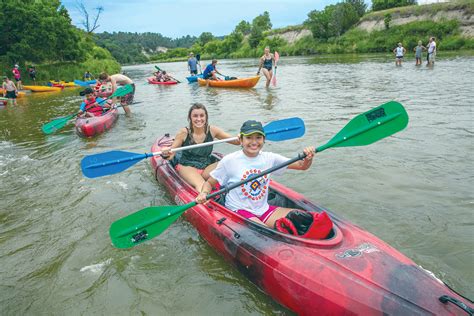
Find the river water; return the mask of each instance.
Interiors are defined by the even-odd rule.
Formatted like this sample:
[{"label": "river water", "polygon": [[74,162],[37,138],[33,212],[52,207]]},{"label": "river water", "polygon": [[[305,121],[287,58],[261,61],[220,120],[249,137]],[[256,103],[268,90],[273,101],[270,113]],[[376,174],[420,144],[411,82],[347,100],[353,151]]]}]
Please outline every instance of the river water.
[{"label": "river water", "polygon": [[[266,143],[266,149],[293,157],[306,145],[322,145],[340,130],[352,117],[390,100],[400,101],[409,112],[410,122],[404,131],[370,146],[332,149],[319,154],[308,172],[288,172],[277,179],[381,238],[467,296],[474,297],[474,220],[473,107],[474,57],[454,57],[438,61],[434,68],[418,67],[410,59],[401,67],[395,67],[393,61],[385,58],[342,59],[308,58],[283,58],[278,68],[277,87],[266,89],[262,79],[254,90],[234,90],[207,88],[185,83],[186,67],[184,62],[159,65],[184,82],[175,86],[151,86],[144,80],[153,70],[153,65],[128,66],[123,69],[137,84],[136,101],[143,102],[132,107],[133,116],[128,118],[122,114],[112,130],[95,139],[80,139],[74,132],[72,125],[53,135],[44,136],[39,128],[52,118],[77,111],[79,101],[78,90],[67,90],[61,93],[35,94],[18,100],[18,106],[0,110],[0,315],[77,314],[178,314],[209,315],[218,314],[287,315],[291,313],[264,294],[223,260],[204,242],[190,224],[181,218],[158,238],[128,250],[119,250],[112,247],[108,234],[109,226],[113,221],[148,206],[174,204],[154,179],[149,164],[144,161],[119,174],[88,180],[81,175],[80,162],[85,155],[116,149],[141,153],[148,152],[153,141],[164,133],[173,133],[187,124],[186,113],[192,102],[202,102],[208,107],[211,122],[235,135],[243,120],[256,119],[265,122],[292,116],[304,118],[307,130],[304,138],[278,143]],[[246,76],[256,73],[256,59],[220,61],[218,67],[225,75]],[[236,150],[232,145],[220,144],[215,149],[226,153]]]}]

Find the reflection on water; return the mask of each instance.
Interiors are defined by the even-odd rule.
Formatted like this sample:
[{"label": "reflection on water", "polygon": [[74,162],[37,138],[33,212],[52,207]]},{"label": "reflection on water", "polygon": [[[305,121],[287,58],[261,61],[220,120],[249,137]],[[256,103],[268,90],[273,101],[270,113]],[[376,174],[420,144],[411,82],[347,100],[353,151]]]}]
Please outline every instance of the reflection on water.
[{"label": "reflection on water", "polygon": [[[395,136],[365,147],[331,149],[317,156],[312,168],[305,173],[289,172],[277,179],[380,237],[465,295],[473,297],[472,250],[474,245],[472,204],[474,187],[472,89],[474,74],[472,57],[447,57],[438,61],[434,68],[415,67],[409,58],[402,67],[395,67],[391,56],[378,55],[283,59],[279,62],[277,87],[265,88],[264,80],[249,90],[208,88],[184,82],[187,75],[185,62],[158,65],[184,83],[171,86],[149,85],[145,80],[153,70],[153,64],[124,67],[137,84],[136,102],[143,102],[132,107],[133,117],[125,117],[122,113],[113,129],[97,138],[86,140],[76,137],[72,124],[55,134],[42,135],[41,126],[53,118],[73,113],[78,110],[80,99],[78,91],[69,89],[53,94],[34,94],[18,100],[18,106],[0,109],[0,260],[0,311],[4,314],[188,314],[291,314],[257,289],[242,275],[233,269],[201,239],[191,225],[180,219],[158,238],[128,251],[113,249],[108,238],[108,227],[115,220],[145,207],[175,203],[157,183],[147,162],[143,161],[116,175],[95,179],[84,179],[79,168],[80,160],[86,155],[112,150],[125,150],[138,153],[147,152],[155,139],[165,133],[173,134],[187,123],[187,112],[191,103],[200,102],[207,106],[211,122],[235,135],[244,120],[257,119],[264,122],[296,116],[304,119],[307,133],[303,138],[284,142],[268,142],[265,149],[293,157],[307,145],[319,146],[330,139],[354,116],[392,99],[403,103],[411,117],[408,128]],[[258,64],[256,58],[219,62],[219,70],[230,76],[242,77],[254,75]],[[219,144],[214,149],[226,153],[234,151],[236,147]]]}]

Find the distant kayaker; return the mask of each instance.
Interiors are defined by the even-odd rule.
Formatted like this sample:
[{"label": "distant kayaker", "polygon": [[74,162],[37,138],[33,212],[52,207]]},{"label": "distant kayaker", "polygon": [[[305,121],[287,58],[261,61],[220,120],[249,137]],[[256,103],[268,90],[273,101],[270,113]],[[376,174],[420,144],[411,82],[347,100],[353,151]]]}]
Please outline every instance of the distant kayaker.
[{"label": "distant kayaker", "polygon": [[189,52],[189,58],[187,63],[188,65],[188,69],[190,73],[191,76],[196,75],[198,74],[197,66],[199,62],[194,55],[192,51],[190,54]]},{"label": "distant kayaker", "polygon": [[14,76],[16,83],[17,81],[17,86],[19,90],[23,89],[21,78],[21,74],[19,69],[19,65],[17,64],[15,64],[13,70],[12,68],[12,72]]},{"label": "distant kayaker", "polygon": [[86,97],[81,104],[80,109],[78,116],[87,117],[101,116],[106,110],[110,109],[110,104],[106,102],[111,102],[110,100],[100,103],[103,99],[99,97],[95,98],[94,90],[91,88],[87,88],[79,93],[80,95]]},{"label": "distant kayaker", "polygon": [[[162,148],[162,156],[170,161],[176,155],[169,149],[182,147],[207,142],[211,142],[215,139],[225,139],[233,137],[218,127],[209,124],[208,113],[206,108],[203,104],[195,103],[189,108],[188,115],[189,127],[182,128],[177,133],[171,146]],[[176,167],[176,169],[183,178],[198,191],[201,191],[202,186],[209,176],[210,172],[216,167],[216,159],[211,155],[213,151],[213,145],[202,147],[183,151]],[[236,140],[229,143],[236,145],[240,145],[239,141]]]},{"label": "distant kayaker", "polygon": [[[318,239],[326,237],[332,228],[332,223],[326,213],[308,212],[291,208],[281,207],[268,204],[270,180],[271,173],[242,185],[241,187],[228,192],[225,199],[225,207],[248,219],[272,228],[276,227],[279,231],[291,233],[304,237]],[[290,160],[282,155],[269,152],[263,152],[262,149],[265,142],[265,132],[261,123],[251,120],[244,123],[240,130],[239,138],[242,146],[242,150],[229,154],[219,161],[216,168],[210,174],[207,180],[203,185],[200,193],[196,199],[197,204],[206,202],[206,197],[217,183],[222,187],[233,184],[273,167]],[[310,169],[315,152],[314,147],[306,147],[304,151],[306,158],[288,165],[287,169],[304,170]],[[272,172],[281,175],[286,168]]]},{"label": "distant kayaker", "polygon": [[393,51],[396,57],[396,66],[401,66],[404,55],[406,51],[406,50],[402,45],[402,43],[398,43],[398,45]]},{"label": "distant kayaker", "polygon": [[93,77],[91,73],[87,70],[84,74],[83,76],[84,80],[85,81],[89,81],[93,79]]},{"label": "distant kayaker", "polygon": [[259,68],[256,75],[260,75],[260,71],[263,67],[263,73],[267,79],[266,83],[266,87],[269,87],[271,80],[273,76],[272,67],[276,67],[274,54],[270,53],[270,49],[267,45],[264,50],[264,54],[260,59],[260,63]]},{"label": "distant kayaker", "polygon": [[173,77],[166,73],[168,72],[164,71],[163,70],[162,75],[160,81],[163,82],[168,82],[173,80]]},{"label": "distant kayaker", "polygon": [[128,77],[122,74],[109,75],[105,72],[100,74],[99,79],[102,83],[111,82],[112,86],[112,94],[116,91],[118,86],[123,86],[129,84],[132,86],[133,90],[128,94],[120,98],[121,105],[128,116],[131,112],[127,105],[132,104],[135,92],[135,85],[133,81]]},{"label": "distant kayaker", "polygon": [[10,102],[14,105],[18,104],[17,103],[16,100],[18,92],[18,90],[14,82],[10,80],[7,76],[4,76],[2,86],[3,90],[3,97],[4,97],[8,98]]},{"label": "distant kayaker", "polygon": [[418,41],[418,44],[414,49],[416,61],[416,64],[414,65],[422,65],[422,54],[423,50],[426,50],[426,46],[425,48],[422,44],[422,40]]},{"label": "distant kayaker", "polygon": [[207,65],[203,73],[203,78],[206,79],[216,80],[220,80],[216,75],[216,73],[222,76],[224,76],[217,70],[216,66],[218,61],[215,59],[213,59],[211,63],[212,64]]}]

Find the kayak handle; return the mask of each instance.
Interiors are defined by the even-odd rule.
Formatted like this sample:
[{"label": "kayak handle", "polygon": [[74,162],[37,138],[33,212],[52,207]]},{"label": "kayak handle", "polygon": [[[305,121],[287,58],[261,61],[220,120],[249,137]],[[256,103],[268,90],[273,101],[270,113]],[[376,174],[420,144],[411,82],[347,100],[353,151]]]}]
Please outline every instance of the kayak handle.
[{"label": "kayak handle", "polygon": [[215,222],[219,225],[223,225],[230,229],[234,234],[234,236],[236,239],[240,238],[240,234],[236,232],[236,231],[226,224],[224,222],[227,218],[224,217],[220,219]]},{"label": "kayak handle", "polygon": [[444,296],[439,297],[439,301],[443,303],[444,304],[448,304],[446,303],[450,302],[457,306],[461,309],[467,313],[471,316],[474,314],[474,309],[473,309],[469,307],[464,303],[454,298],[447,295],[442,295]]}]

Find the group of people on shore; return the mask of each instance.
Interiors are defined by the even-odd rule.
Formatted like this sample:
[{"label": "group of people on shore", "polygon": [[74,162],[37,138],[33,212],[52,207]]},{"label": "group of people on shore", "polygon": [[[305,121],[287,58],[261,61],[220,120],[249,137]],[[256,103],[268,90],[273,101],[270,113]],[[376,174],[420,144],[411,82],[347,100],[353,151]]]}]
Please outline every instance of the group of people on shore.
[{"label": "group of people on shore", "polygon": [[[421,39],[413,50],[415,54],[416,63],[414,64],[417,66],[422,65],[422,55],[423,51],[427,51],[427,62],[426,66],[433,66],[435,61],[437,50],[435,39],[435,37],[430,37],[429,40],[428,47],[423,46]],[[397,46],[393,51],[396,57],[395,64],[397,66],[402,66],[402,61],[406,52],[406,50],[403,46],[401,42]]]}]

